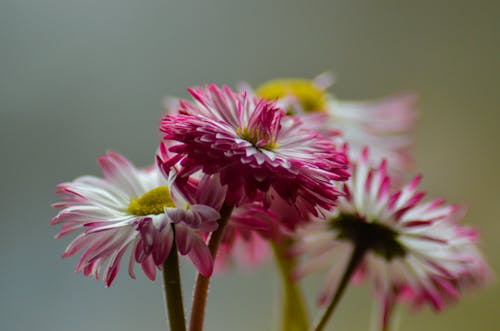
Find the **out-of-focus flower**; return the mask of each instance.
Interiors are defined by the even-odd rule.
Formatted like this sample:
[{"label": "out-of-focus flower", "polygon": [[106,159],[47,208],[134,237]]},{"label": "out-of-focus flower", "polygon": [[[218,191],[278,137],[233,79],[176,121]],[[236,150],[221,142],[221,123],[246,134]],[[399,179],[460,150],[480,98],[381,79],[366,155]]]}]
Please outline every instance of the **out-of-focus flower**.
[{"label": "out-of-focus flower", "polygon": [[215,267],[216,271],[223,272],[233,265],[242,269],[248,269],[253,268],[267,261],[270,255],[269,240],[276,236],[279,225],[276,216],[268,210],[263,208],[261,203],[254,202],[246,204],[234,209],[224,233],[215,262]]},{"label": "out-of-focus flower", "polygon": [[263,84],[256,90],[256,94],[261,97],[270,100],[285,100],[284,105],[289,106],[288,112],[289,114],[318,112],[325,112],[328,108],[329,97],[324,87],[318,84],[314,81],[302,79],[279,79],[277,80],[272,80]]},{"label": "out-of-focus flower", "polygon": [[352,176],[344,185],[343,190],[345,195],[338,200],[338,205],[328,220],[315,222],[300,231],[298,244],[293,248],[295,253],[303,254],[308,258],[296,270],[295,277],[301,277],[313,271],[326,267],[330,269],[319,298],[321,304],[329,302],[351,255],[356,247],[362,248],[364,255],[355,275],[355,279],[369,279],[373,285],[375,294],[385,306],[384,317],[395,301],[406,300],[417,306],[426,302],[439,311],[447,302],[458,298],[460,290],[471,286],[484,284],[489,274],[488,266],[475,247],[476,232],[457,223],[463,214],[457,205],[446,205],[442,198],[422,203],[425,193],[417,190],[421,177],[416,177],[400,190],[391,193],[390,178],[387,174],[387,164],[384,160],[377,169],[370,169],[368,150],[364,149],[358,163],[353,165]]},{"label": "out-of-focus flower", "polygon": [[290,240],[298,227],[311,221],[312,217],[309,215],[301,215],[294,207],[289,205],[279,198],[275,198],[268,209],[264,208],[261,203],[257,202],[244,204],[234,210],[227,226],[220,246],[215,264],[216,270],[224,272],[231,265],[244,269],[252,267],[256,267],[266,262],[271,254],[271,244],[279,245],[283,242]]},{"label": "out-of-focus flower", "polygon": [[[365,146],[369,146],[371,151],[371,163],[374,167],[383,159],[387,160],[390,167],[390,171],[398,175],[404,175],[413,165],[411,150],[413,146],[413,132],[416,120],[415,104],[417,98],[411,94],[404,94],[387,97],[379,100],[363,102],[347,101],[341,101],[327,92],[327,88],[331,85],[332,79],[328,74],[323,74],[314,80],[292,79],[272,80],[260,86],[255,93],[259,96],[272,101],[278,99],[278,105],[286,109],[288,114],[296,115],[304,118],[304,122],[311,128],[333,138],[334,142],[340,145],[346,142],[350,145],[350,158],[360,155],[361,149]],[[250,87],[243,87],[244,90],[250,91]]]},{"label": "out-of-focus flower", "polygon": [[168,114],[163,118],[160,129],[164,134],[164,141],[169,144],[168,151],[175,155],[161,164],[166,171],[177,164],[182,166],[179,177],[187,176],[199,170],[207,174],[219,174],[222,184],[228,186],[227,203],[236,205],[255,198],[259,193],[264,193],[264,200],[268,206],[273,196],[278,196],[301,212],[317,215],[324,209],[331,209],[339,193],[333,184],[334,181],[343,181],[348,177],[346,156],[337,150],[334,144],[317,133],[306,128],[298,118],[285,116],[285,111],[271,102],[248,96],[245,92],[236,93],[226,87],[221,89],[213,84],[188,90],[195,99],[194,103],[183,100],[179,102],[178,114]]},{"label": "out-of-focus flower", "polygon": [[[130,245],[132,247],[128,270],[130,277],[135,278],[133,267],[136,262],[140,264],[147,277],[154,281],[157,267],[161,268],[173,245],[174,238],[179,251],[183,255],[187,254],[203,275],[210,275],[213,268],[212,258],[202,238],[202,234],[216,229],[219,212],[211,206],[196,203],[192,197],[186,197],[179,193],[162,175],[155,166],[139,170],[122,156],[114,152],[109,152],[98,159],[105,178],[90,176],[80,177],[71,182],[58,185],[57,193],[65,195],[61,202],[53,205],[63,209],[52,219],[51,224],[61,224],[62,229],[55,237],[61,237],[77,230],[84,230],[66,248],[63,257],[71,256],[82,250],[83,252],[75,270],[98,279],[103,266],[108,261],[103,277],[107,286],[111,285],[119,270],[121,260]],[[214,189],[208,177],[198,185],[200,192]],[[217,195],[221,201],[224,196],[222,192],[211,196],[212,201]]]}]

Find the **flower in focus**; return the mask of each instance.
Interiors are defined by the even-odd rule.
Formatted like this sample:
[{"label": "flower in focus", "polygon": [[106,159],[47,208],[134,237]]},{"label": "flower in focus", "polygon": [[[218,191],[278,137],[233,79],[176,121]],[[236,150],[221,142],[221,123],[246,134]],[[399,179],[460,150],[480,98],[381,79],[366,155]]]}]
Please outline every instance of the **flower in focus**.
[{"label": "flower in focus", "polygon": [[[339,145],[347,142],[350,147],[350,158],[358,156],[364,146],[369,146],[371,151],[371,162],[373,167],[385,158],[388,162],[391,173],[402,175],[413,166],[411,151],[413,144],[413,138],[412,133],[415,126],[416,114],[414,110],[416,98],[413,94],[404,94],[392,96],[379,100],[366,102],[344,101],[339,100],[327,92],[327,88],[331,85],[332,77],[326,73],[313,80],[299,79],[290,79],[272,80],[260,86],[255,92],[258,96],[271,100],[279,100],[279,105],[287,109],[287,113],[297,115],[304,118],[304,122],[311,128],[333,138],[334,142]],[[249,87],[243,87],[244,90],[250,91]]]},{"label": "flower in focus", "polygon": [[[364,256],[354,276],[355,279],[369,279],[373,285],[376,296],[381,300],[384,311],[382,315],[387,316],[394,302],[398,300],[405,300],[417,305],[427,303],[439,311],[448,302],[458,298],[461,289],[485,283],[490,270],[475,246],[477,236],[475,231],[457,224],[463,214],[458,206],[445,204],[442,198],[422,203],[425,193],[417,189],[421,177],[416,177],[400,190],[391,193],[391,179],[387,174],[387,165],[385,161],[376,169],[370,168],[368,150],[364,149],[358,164],[353,165],[352,176],[344,185],[343,190],[346,196],[339,198],[338,205],[331,215],[328,221],[315,222],[300,231],[297,244],[293,249],[296,254],[304,254],[307,258],[296,270],[295,276],[299,278],[311,272],[326,267],[330,269],[319,298],[319,303],[324,304],[330,301],[350,257],[356,248],[363,250]],[[382,317],[382,323],[387,320]]]},{"label": "flower in focus", "polygon": [[[105,156],[99,157],[99,164],[104,174],[104,179],[86,175],[71,182],[58,185],[57,193],[65,195],[61,201],[53,206],[63,209],[52,219],[51,224],[61,224],[61,231],[55,236],[59,238],[77,230],[84,230],[66,248],[63,257],[71,256],[82,250],[83,252],[75,270],[98,279],[103,266],[108,261],[103,277],[107,286],[111,285],[119,270],[121,261],[129,246],[132,247],[128,267],[130,277],[135,278],[133,267],[136,262],[140,264],[147,277],[154,281],[157,267],[161,268],[175,242],[180,253],[187,254],[202,274],[210,275],[213,267],[212,257],[201,236],[205,232],[213,231],[217,226],[219,214],[215,208],[202,204],[197,204],[181,194],[162,175],[155,167],[138,169],[122,156],[114,152],[108,152]],[[211,184],[206,179],[200,189]],[[218,197],[223,200],[223,193]]]},{"label": "flower in focus", "polygon": [[267,206],[274,196],[279,196],[287,203],[295,206],[298,210],[318,215],[322,209],[331,209],[339,193],[333,184],[334,181],[343,181],[348,177],[346,156],[336,149],[334,144],[317,133],[306,128],[298,118],[285,116],[285,111],[271,102],[248,96],[246,92],[236,93],[226,87],[221,89],[213,84],[203,88],[188,89],[194,99],[194,103],[183,100],[179,102],[178,114],[168,114],[163,118],[160,129],[164,134],[164,142],[169,144],[168,150],[175,155],[160,165],[167,170],[179,163],[183,169],[178,173],[181,178],[199,170],[207,174],[218,174],[222,184],[228,186],[227,203],[237,205],[254,198],[261,192],[265,194],[264,200]]}]

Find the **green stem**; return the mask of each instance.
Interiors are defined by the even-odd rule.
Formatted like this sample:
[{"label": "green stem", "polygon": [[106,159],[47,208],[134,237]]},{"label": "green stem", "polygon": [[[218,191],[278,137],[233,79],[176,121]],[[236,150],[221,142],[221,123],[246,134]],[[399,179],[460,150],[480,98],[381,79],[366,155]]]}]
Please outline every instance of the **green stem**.
[{"label": "green stem", "polygon": [[271,242],[275,257],[276,263],[278,267],[284,287],[281,329],[283,331],[307,331],[309,325],[307,309],[301,289],[298,283],[294,282],[291,277],[294,267],[295,269],[296,262],[293,257],[287,256],[286,251],[293,242],[291,240],[279,243]]},{"label": "green stem", "polygon": [[362,245],[356,245],[354,249],[344,273],[342,277],[335,293],[330,304],[326,308],[321,317],[310,330],[319,331],[323,330],[332,315],[346,288],[354,272],[363,258],[365,254],[367,248]]},{"label": "green stem", "polygon": [[[211,277],[206,277],[198,273],[195,284],[192,304],[189,328],[190,331],[202,331],[204,322],[205,310],[210,282]],[[216,231],[212,232],[208,241],[208,247],[215,262],[218,248],[223,236],[223,233],[231,215],[234,206],[223,205],[220,212],[221,217],[218,223],[218,227]]]},{"label": "green stem", "polygon": [[186,331],[184,310],[182,296],[182,291],[180,277],[177,248],[174,239],[174,242],[169,254],[163,266],[163,276],[165,296],[166,296],[167,312],[171,331]]}]

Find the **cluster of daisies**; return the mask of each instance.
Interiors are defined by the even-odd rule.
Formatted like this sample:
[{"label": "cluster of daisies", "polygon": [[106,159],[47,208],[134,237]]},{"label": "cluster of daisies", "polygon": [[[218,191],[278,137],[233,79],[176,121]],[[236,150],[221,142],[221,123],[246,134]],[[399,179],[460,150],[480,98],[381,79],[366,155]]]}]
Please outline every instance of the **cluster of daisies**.
[{"label": "cluster of daisies", "polygon": [[[443,199],[425,199],[425,193],[418,188],[421,176],[405,182],[414,165],[412,156],[413,138],[416,117],[414,95],[404,94],[370,102],[344,102],[327,93],[332,81],[327,74],[312,80],[293,79],[269,81],[256,89],[244,84],[235,89],[213,85],[188,89],[192,100],[169,99],[159,129],[161,136],[154,164],[144,168],[138,168],[117,152],[109,152],[98,159],[104,177],[84,176],[58,186],[57,193],[63,196],[54,206],[61,209],[50,223],[62,225],[56,238],[79,231],[63,253],[64,258],[82,252],[75,271],[97,278],[102,277],[108,287],[113,282],[125,257],[130,277],[134,278],[137,263],[148,278],[154,280],[158,269],[167,275],[172,271],[166,261],[172,254],[186,256],[197,270],[201,281],[234,266],[255,267],[267,260],[274,248],[275,258],[286,266],[284,281],[293,283],[312,273],[323,270],[327,271],[317,302],[327,308],[316,322],[300,321],[300,329],[322,330],[348,282],[369,282],[380,309],[377,329],[388,331],[394,306],[405,302],[415,306],[427,304],[438,310],[458,298],[463,290],[485,284],[490,276],[490,269],[476,246],[478,236],[476,230],[459,223],[465,214],[461,206],[446,204]],[[192,314],[201,311],[194,306]]]}]

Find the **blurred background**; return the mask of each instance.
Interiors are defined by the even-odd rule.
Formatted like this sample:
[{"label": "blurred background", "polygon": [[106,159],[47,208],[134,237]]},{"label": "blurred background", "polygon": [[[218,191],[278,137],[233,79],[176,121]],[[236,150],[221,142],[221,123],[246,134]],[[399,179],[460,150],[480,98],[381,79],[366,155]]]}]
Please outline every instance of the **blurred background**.
[{"label": "blurred background", "polygon": [[[59,259],[69,239],[52,240],[57,230],[47,223],[57,212],[49,207],[56,199],[54,185],[84,174],[100,175],[95,159],[109,148],[122,152],[138,165],[151,164],[158,140],[157,127],[164,95],[186,96],[185,87],[210,82],[233,85],[244,79],[254,85],[275,77],[312,77],[326,70],[336,72],[337,82],[332,90],[340,98],[358,99],[372,98],[407,90],[419,93],[420,124],[416,151],[419,171],[425,174],[424,185],[432,195],[469,206],[467,223],[482,229],[482,247],[494,269],[500,270],[500,169],[499,136],[500,38],[499,1],[335,1],[258,0],[239,2],[228,0],[201,1],[129,0],[1,0],[0,5],[0,223],[0,330],[76,330],[166,330],[160,281],[150,282],[140,273],[134,282],[122,271],[111,288],[73,272],[77,258]],[[236,270],[215,279],[209,300],[206,330],[274,330],[276,325],[278,284],[272,263],[260,269],[244,272]],[[500,286],[496,284],[467,296],[439,316],[426,309],[420,315],[404,310],[400,330],[498,330]],[[330,328],[337,330],[368,330],[371,307],[368,287],[350,288]],[[183,269],[186,301],[190,301],[194,270],[186,264]],[[321,278],[308,279],[305,286],[312,301]]]}]

